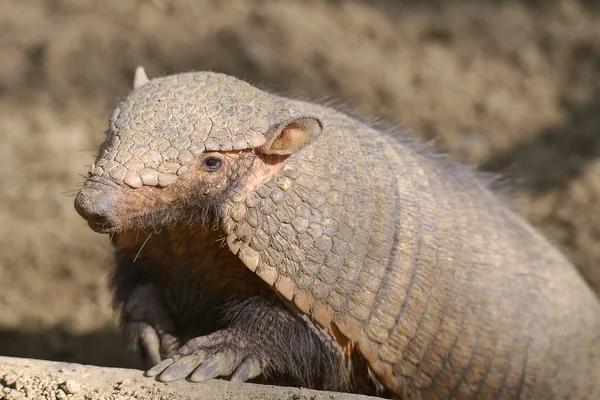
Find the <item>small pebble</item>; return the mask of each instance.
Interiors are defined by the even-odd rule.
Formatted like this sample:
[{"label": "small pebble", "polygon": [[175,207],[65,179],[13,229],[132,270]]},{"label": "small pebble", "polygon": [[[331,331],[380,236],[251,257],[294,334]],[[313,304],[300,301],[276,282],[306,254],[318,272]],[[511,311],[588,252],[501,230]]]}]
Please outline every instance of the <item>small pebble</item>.
[{"label": "small pebble", "polygon": [[27,399],[26,395],[21,392],[14,390],[12,390],[6,394],[5,400],[25,400]]},{"label": "small pebble", "polygon": [[81,389],[81,386],[76,382],[71,380],[67,380],[62,384],[62,388],[66,394],[74,394],[78,393]]},{"label": "small pebble", "polygon": [[8,374],[3,377],[3,381],[6,386],[10,387],[14,385],[17,380],[17,376],[14,374]]},{"label": "small pebble", "polygon": [[67,395],[65,393],[62,389],[58,389],[55,394],[56,399],[61,400],[65,400],[67,399]]}]

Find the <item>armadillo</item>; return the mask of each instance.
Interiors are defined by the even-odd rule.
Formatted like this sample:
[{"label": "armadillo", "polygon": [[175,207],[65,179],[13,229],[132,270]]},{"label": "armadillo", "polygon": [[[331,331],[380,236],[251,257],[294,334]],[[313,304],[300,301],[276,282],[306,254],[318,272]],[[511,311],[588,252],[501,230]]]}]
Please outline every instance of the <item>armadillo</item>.
[{"label": "armadillo", "polygon": [[600,303],[569,261],[497,195],[476,172],[428,149],[402,131],[375,126],[327,106],[268,93],[230,76],[211,72],[183,73],[149,80],[142,68],[137,69],[133,90],[112,113],[106,138],[74,205],[94,231],[111,234],[116,263],[111,284],[123,327],[133,346],[138,346],[150,367],[145,373],[165,382],[186,378],[196,383],[221,376],[234,381],[250,381],[370,394],[396,398],[458,399],[491,398],[600,398]]}]

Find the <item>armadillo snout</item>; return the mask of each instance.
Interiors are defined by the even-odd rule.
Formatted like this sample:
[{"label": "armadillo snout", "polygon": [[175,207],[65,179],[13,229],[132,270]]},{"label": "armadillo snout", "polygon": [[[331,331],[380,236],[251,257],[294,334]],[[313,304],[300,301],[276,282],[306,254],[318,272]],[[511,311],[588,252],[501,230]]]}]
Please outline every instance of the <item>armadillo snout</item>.
[{"label": "armadillo snout", "polygon": [[119,187],[111,182],[102,182],[94,180],[95,181],[88,181],[84,187],[79,192],[75,199],[74,206],[76,210],[88,223],[93,230],[100,233],[106,233],[115,227],[115,214],[118,197]]}]

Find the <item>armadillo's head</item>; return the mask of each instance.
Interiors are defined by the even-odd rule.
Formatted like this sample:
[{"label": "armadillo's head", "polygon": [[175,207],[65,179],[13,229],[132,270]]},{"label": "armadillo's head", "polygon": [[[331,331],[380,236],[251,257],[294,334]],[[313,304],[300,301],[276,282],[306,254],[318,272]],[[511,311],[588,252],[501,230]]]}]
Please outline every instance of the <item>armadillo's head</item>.
[{"label": "armadillo's head", "polygon": [[223,206],[232,196],[257,187],[266,179],[281,172],[285,167],[289,156],[305,147],[320,135],[323,124],[314,116],[292,116],[277,97],[261,91],[244,82],[225,75],[213,73],[189,73],[148,80],[142,69],[137,69],[134,90],[117,108],[111,117],[106,139],[89,171],[87,180],[75,199],[75,208],[94,230],[101,232],[118,232],[130,229],[160,228],[182,220],[188,222],[198,218],[205,222],[208,217],[220,217],[223,213]]}]

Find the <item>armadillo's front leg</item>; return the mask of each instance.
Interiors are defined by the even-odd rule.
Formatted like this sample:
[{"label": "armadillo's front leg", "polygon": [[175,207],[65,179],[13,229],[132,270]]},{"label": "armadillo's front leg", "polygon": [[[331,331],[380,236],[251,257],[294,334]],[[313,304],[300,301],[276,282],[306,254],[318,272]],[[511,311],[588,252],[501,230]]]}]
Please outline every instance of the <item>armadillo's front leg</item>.
[{"label": "armadillo's front leg", "polygon": [[330,377],[339,377],[343,375],[344,368],[340,351],[306,319],[288,308],[278,297],[263,294],[245,299],[227,308],[221,316],[227,324],[225,328],[208,335],[192,339],[171,357],[164,360],[149,370],[147,374],[166,382],[185,378],[189,376],[190,380],[198,382],[221,376],[230,376],[232,381],[245,381],[262,375],[268,383],[275,384],[283,383],[306,387],[315,387],[340,390],[345,389],[339,382],[332,382]]},{"label": "armadillo's front leg", "polygon": [[174,334],[175,326],[170,314],[164,304],[156,287],[149,284],[140,284],[133,289],[124,303],[121,314],[121,323],[129,344],[133,348],[139,350],[145,362],[147,367],[157,364],[164,358],[173,355],[182,344]]}]

